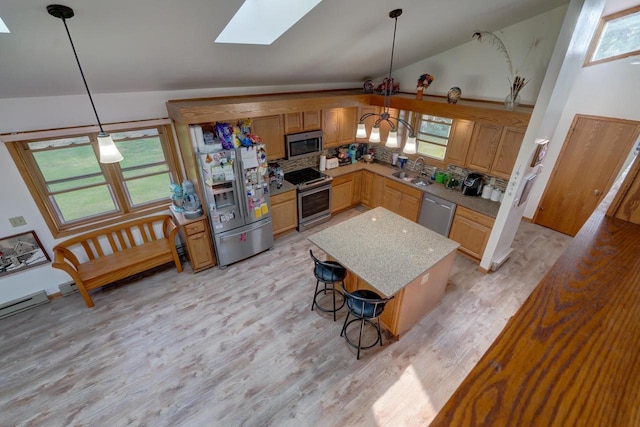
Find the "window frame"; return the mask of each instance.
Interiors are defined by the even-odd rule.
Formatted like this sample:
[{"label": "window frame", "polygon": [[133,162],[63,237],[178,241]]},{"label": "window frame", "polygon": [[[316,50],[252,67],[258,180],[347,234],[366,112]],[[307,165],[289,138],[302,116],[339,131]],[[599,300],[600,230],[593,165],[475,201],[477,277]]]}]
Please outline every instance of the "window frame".
[{"label": "window frame", "polygon": [[[417,156],[422,156],[431,161],[430,163],[437,164],[439,165],[444,163],[446,159],[446,153],[455,121],[455,119],[447,117],[437,116],[433,114],[423,113],[417,113],[414,122],[414,127],[416,130],[416,142],[417,146],[416,153]],[[430,141],[424,140],[419,138],[421,125],[424,120],[422,116],[436,117],[442,119],[450,120],[452,123],[440,123],[449,125],[449,133],[446,144],[440,144]],[[419,150],[421,143],[437,145],[446,148],[442,159],[422,153]],[[444,138],[438,135],[426,134],[439,138]],[[432,123],[438,123],[438,122],[430,120],[425,120]]]},{"label": "window frame", "polygon": [[[105,164],[98,163],[106,184],[111,192],[116,206],[114,211],[65,223],[53,202],[49,200],[50,194],[43,176],[29,147],[29,143],[47,140],[88,136],[90,145],[98,157],[97,135],[100,130],[97,126],[78,127],[2,135],[2,139],[14,161],[38,208],[54,238],[64,237],[167,210],[170,205],[170,189],[167,188],[167,199],[138,205],[134,205],[127,195],[122,171],[119,163]],[[103,126],[104,130],[111,133],[116,133],[156,128],[170,176],[177,182],[182,182],[184,175],[180,164],[172,127],[168,119],[160,119],[145,121],[117,123]]]},{"label": "window frame", "polygon": [[584,63],[584,67],[603,63],[625,58],[633,56],[640,55],[640,49],[617,55],[597,60],[592,60],[598,46],[599,46],[606,24],[614,20],[636,13],[640,12],[640,5],[639,5],[602,17],[601,19],[591,41]]}]

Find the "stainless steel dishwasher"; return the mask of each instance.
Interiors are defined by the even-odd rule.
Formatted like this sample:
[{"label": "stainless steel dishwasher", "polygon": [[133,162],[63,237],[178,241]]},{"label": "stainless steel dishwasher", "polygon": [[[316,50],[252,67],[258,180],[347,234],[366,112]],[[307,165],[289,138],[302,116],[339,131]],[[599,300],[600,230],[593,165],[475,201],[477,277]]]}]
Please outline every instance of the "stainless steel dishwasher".
[{"label": "stainless steel dishwasher", "polygon": [[448,237],[457,204],[443,199],[429,193],[425,193],[422,201],[419,219],[418,223],[446,237]]}]

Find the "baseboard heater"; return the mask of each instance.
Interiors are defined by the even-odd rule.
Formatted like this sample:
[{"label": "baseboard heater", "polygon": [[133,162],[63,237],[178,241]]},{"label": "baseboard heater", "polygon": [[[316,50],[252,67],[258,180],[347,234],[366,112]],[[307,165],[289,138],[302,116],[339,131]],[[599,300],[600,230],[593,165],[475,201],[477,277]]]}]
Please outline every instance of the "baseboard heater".
[{"label": "baseboard heater", "polygon": [[50,301],[45,291],[40,291],[29,295],[0,305],[0,319],[4,318],[9,316],[29,309],[42,304],[49,303]]},{"label": "baseboard heater", "polygon": [[500,256],[495,258],[495,259],[491,264],[490,271],[497,271],[509,258],[514,249],[510,248],[507,251]]},{"label": "baseboard heater", "polygon": [[62,295],[66,297],[66,296],[79,292],[77,287],[75,283],[73,282],[63,284],[59,285],[59,288]]}]

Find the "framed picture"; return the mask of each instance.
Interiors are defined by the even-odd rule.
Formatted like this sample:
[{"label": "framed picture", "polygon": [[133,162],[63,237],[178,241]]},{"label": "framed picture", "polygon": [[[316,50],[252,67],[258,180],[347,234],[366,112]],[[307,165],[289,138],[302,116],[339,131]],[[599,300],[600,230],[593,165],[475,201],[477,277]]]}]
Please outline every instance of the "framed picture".
[{"label": "framed picture", "polygon": [[531,163],[531,167],[534,167],[541,163],[545,158],[548,147],[549,140],[536,140],[536,149]]},{"label": "framed picture", "polygon": [[50,258],[42,246],[34,230],[6,237],[0,238],[0,277],[6,275],[17,272],[39,265],[50,262]]}]

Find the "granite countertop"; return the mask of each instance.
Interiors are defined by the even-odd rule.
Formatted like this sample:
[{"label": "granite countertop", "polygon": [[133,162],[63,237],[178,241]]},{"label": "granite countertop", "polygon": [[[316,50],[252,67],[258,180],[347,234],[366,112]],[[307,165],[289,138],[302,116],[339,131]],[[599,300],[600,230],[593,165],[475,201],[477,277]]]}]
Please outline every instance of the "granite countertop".
[{"label": "granite countertop", "polygon": [[443,184],[433,183],[427,187],[415,186],[391,175],[400,170],[399,168],[388,164],[375,162],[372,163],[358,162],[353,164],[332,169],[325,170],[323,173],[335,178],[335,177],[361,170],[368,170],[384,177],[398,181],[412,188],[416,188],[434,195],[446,200],[488,216],[492,218],[496,218],[500,207],[500,203],[478,197],[466,196],[459,190],[451,189],[447,189]]},{"label": "granite countertop", "polygon": [[296,186],[285,180],[281,188],[277,188],[276,182],[272,182],[269,187],[270,195],[272,196],[290,191],[296,190]]},{"label": "granite countertop", "polygon": [[394,295],[405,286],[428,270],[459,247],[458,243],[383,208],[378,207],[316,233],[308,237],[309,240],[387,297]]}]

